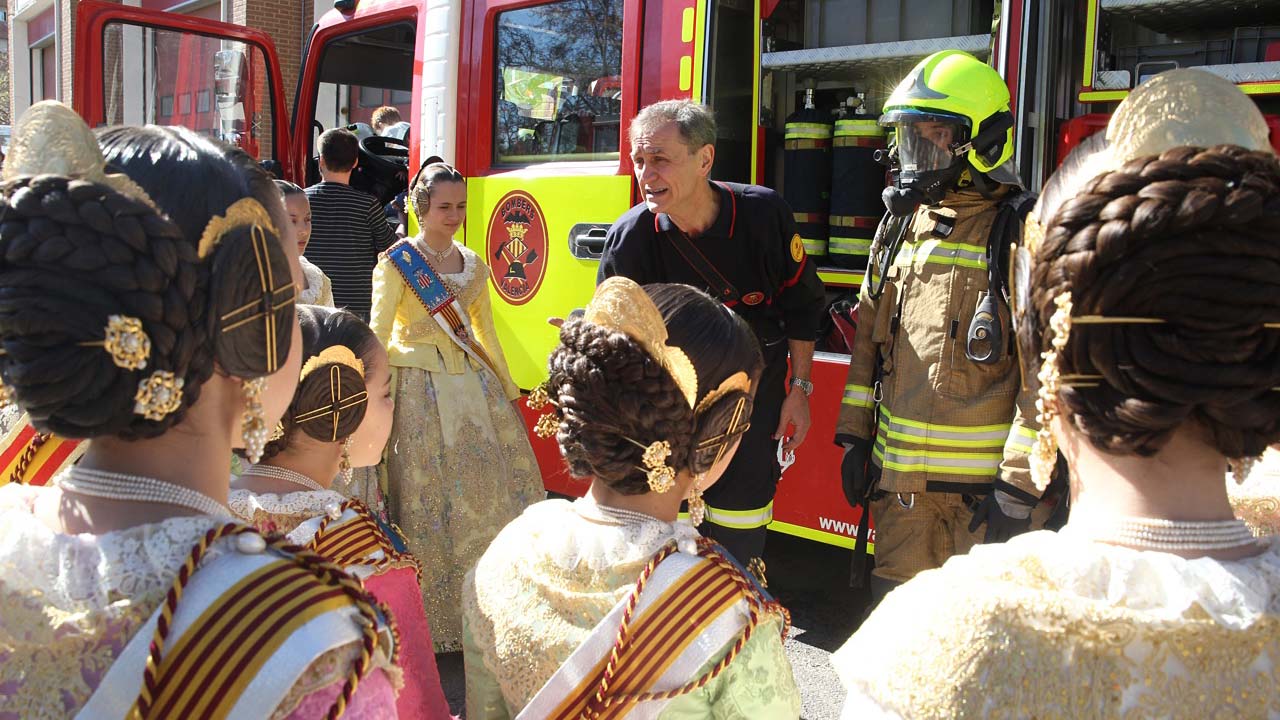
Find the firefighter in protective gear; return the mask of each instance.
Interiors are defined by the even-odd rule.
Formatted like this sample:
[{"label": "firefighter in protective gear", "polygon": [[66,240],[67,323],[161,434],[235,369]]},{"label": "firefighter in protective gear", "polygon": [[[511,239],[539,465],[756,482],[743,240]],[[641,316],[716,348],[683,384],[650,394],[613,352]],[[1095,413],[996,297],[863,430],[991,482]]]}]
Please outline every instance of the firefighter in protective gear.
[{"label": "firefighter in protective gear", "polygon": [[1002,252],[1021,232],[1022,220],[1033,199],[1010,170],[1013,122],[1006,85],[995,71],[963,51],[942,51],[923,60],[894,90],[879,121],[893,131],[894,184],[882,195],[888,210],[877,231],[859,301],[859,318],[835,441],[847,447],[841,475],[848,502],[869,510],[876,530],[873,602],[894,586],[980,542],[1002,540],[1027,529],[1039,495],[1029,477],[1028,455],[1035,436],[1035,407],[1019,401],[1021,385],[1002,273]]}]

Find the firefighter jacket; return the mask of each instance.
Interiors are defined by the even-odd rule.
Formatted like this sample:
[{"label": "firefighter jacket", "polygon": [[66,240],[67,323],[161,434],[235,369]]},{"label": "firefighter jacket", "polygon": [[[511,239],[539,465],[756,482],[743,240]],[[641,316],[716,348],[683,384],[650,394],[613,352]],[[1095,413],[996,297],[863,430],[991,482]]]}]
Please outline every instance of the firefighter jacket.
[{"label": "firefighter jacket", "polygon": [[[966,356],[966,339],[972,316],[989,289],[986,248],[999,203],[971,190],[948,193],[940,206],[919,208],[889,268],[880,298],[870,297],[879,267],[870,268],[860,296],[856,333],[836,434],[838,444],[856,438],[873,441],[871,463],[880,470],[880,490],[899,493],[932,492],[988,493],[997,477],[1033,499],[1040,495],[1029,478],[1029,455],[1036,432],[1034,398],[1020,392],[1021,380],[1006,303],[999,303],[1005,346],[996,364],[976,364]],[[872,264],[878,266],[878,248],[872,248]]]}]

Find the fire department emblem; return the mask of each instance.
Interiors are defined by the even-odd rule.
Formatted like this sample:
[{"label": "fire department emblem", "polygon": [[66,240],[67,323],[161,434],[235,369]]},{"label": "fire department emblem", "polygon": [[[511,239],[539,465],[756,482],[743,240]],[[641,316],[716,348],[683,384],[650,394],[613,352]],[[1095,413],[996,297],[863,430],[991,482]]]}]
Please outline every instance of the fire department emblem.
[{"label": "fire department emblem", "polygon": [[754,306],[759,304],[764,301],[765,297],[762,292],[756,291],[758,292],[752,292],[742,296],[742,301],[745,305]]},{"label": "fire department emblem", "polygon": [[793,260],[798,263],[804,259],[805,255],[805,251],[803,241],[800,235],[797,233],[792,237],[790,244],[790,250]]},{"label": "fire department emblem", "polygon": [[535,296],[546,273],[547,251],[547,227],[541,208],[529,194],[517,190],[509,193],[500,200],[491,217],[487,234],[487,251],[489,256],[492,282],[499,293],[510,305],[522,305]]}]

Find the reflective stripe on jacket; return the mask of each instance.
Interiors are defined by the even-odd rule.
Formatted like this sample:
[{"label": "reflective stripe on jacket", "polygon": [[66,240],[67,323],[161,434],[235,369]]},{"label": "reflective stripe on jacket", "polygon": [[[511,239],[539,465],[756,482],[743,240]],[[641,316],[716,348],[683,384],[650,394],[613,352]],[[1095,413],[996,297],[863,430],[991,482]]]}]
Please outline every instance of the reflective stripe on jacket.
[{"label": "reflective stripe on jacket", "polygon": [[[878,268],[869,268],[859,301],[859,319],[837,430],[837,442],[855,437],[873,442],[872,461],[882,468],[880,489],[902,493],[942,490],[984,492],[996,477],[1037,496],[1029,477],[1028,456],[1035,432],[1034,398],[1019,397],[1021,381],[1004,304],[1005,338],[999,361],[991,365],[975,363],[967,358],[964,345],[974,311],[988,291],[986,245],[997,210],[997,202],[968,191],[949,193],[940,207],[918,209],[912,226],[889,267],[882,296],[873,300],[869,291]],[[875,388],[876,354],[883,352],[883,375],[879,389]],[[876,400],[880,403],[880,420],[873,426]],[[950,233],[944,233],[947,220],[955,221]],[[877,264],[878,247],[872,249],[873,265]]]}]

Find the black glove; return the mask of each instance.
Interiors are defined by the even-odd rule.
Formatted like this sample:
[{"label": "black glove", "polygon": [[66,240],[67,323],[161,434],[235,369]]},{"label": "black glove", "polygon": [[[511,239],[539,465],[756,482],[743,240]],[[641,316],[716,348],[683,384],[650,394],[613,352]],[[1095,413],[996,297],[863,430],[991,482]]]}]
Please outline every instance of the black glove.
[{"label": "black glove", "polygon": [[1030,506],[1026,506],[1008,494],[1003,494],[1006,503],[1012,502],[1017,504],[1020,510],[1025,507],[1026,515],[1021,518],[1007,515],[996,495],[1002,494],[1000,490],[992,490],[982,500],[974,511],[969,528],[969,533],[974,533],[985,523],[987,528],[984,539],[985,543],[1003,542],[1030,529]]},{"label": "black glove", "polygon": [[868,440],[853,438],[846,448],[841,467],[842,487],[846,498],[851,507],[856,507],[865,499],[868,489],[868,461],[870,456],[871,444]]}]

